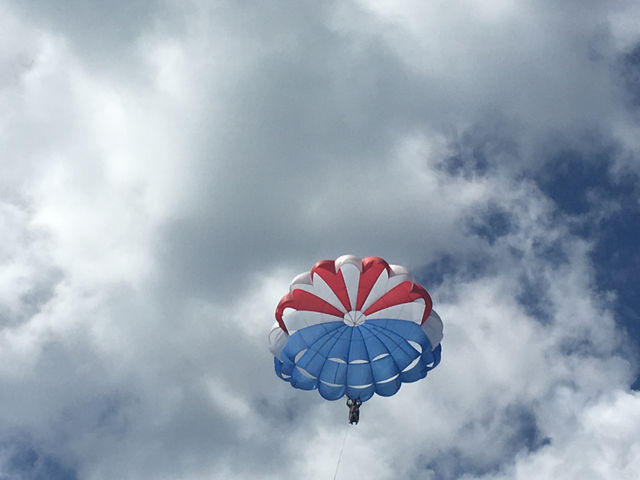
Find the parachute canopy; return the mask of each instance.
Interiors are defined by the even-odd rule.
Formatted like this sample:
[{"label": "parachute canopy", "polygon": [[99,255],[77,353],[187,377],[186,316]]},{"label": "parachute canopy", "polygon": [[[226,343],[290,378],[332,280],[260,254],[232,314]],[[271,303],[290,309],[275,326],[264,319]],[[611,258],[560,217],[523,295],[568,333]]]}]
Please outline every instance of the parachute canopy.
[{"label": "parachute canopy", "polygon": [[423,287],[413,281],[408,271],[403,267],[389,264],[380,257],[359,258],[347,254],[335,260],[319,261],[311,270],[295,277],[290,286],[290,292],[281,299],[275,311],[276,321],[269,334],[270,349],[273,354],[276,374],[296,388],[307,390],[317,389],[323,398],[336,401],[346,395],[350,398],[366,401],[375,393],[382,396],[390,396],[397,392],[403,382],[413,382],[423,378],[440,362],[443,325],[439,316],[432,308],[431,298]]}]

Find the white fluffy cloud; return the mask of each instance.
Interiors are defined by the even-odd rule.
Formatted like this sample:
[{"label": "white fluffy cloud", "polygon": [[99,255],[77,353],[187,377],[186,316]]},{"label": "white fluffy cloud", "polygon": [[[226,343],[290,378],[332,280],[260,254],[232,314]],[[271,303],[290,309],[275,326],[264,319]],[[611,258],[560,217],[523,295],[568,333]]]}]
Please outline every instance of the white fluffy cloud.
[{"label": "white fluffy cloud", "polygon": [[596,129],[610,135],[609,122],[628,132],[638,127],[627,110],[613,61],[635,42],[624,20],[634,3],[562,7],[545,2],[466,2],[456,9],[437,4],[378,2],[239,7],[233,4],[135,2],[106,11],[75,4],[71,23],[63,10],[2,3],[0,25],[22,48],[0,50],[1,143],[7,147],[0,160],[0,475],[19,478],[30,466],[16,466],[16,450],[26,445],[84,479],[330,478],[343,440],[346,408],[308,392],[295,391],[274,376],[265,340],[275,305],[293,276],[319,259],[345,254],[380,255],[429,279],[440,259],[455,259],[441,279],[427,285],[445,322],[443,362],[424,382],[404,386],[393,399],[374,398],[363,407],[361,424],[349,431],[339,476],[381,478],[581,478],[592,474],[627,479],[638,468],[637,395],[628,390],[635,369],[612,315],[613,297],[595,287],[588,243],[571,232],[563,217],[524,172],[541,167],[545,155],[568,144],[589,150],[583,139]]}]

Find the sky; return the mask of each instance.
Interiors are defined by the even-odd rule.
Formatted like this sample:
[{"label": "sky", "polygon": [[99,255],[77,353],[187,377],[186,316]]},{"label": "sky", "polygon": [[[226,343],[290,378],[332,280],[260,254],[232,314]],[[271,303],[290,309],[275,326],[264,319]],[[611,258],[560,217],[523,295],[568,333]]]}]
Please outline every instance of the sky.
[{"label": "sky", "polygon": [[319,261],[344,255],[379,256],[408,268],[429,293],[444,323],[441,363],[425,380],[404,386],[391,398],[374,397],[362,407],[359,425],[349,430],[336,478],[504,480],[635,478],[640,467],[640,311],[637,274],[640,266],[640,4],[633,0],[458,0],[233,1],[175,0],[89,1],[0,0],[0,480],[328,479],[334,476],[346,428],[347,410],[342,401],[326,402],[316,392],[298,391],[276,377],[266,340],[276,305],[294,277]]}]

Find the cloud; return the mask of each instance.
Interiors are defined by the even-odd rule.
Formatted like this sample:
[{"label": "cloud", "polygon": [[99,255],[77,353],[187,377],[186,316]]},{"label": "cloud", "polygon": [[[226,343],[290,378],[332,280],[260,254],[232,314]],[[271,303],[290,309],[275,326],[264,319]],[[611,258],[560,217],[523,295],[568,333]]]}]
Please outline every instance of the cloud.
[{"label": "cloud", "polygon": [[593,477],[614,475],[618,478],[633,478],[638,467],[638,444],[632,432],[637,431],[638,423],[637,413],[638,409],[638,392],[630,393],[617,393],[587,407],[576,420],[576,428],[570,438],[546,445],[530,456],[521,458],[503,474],[485,478],[547,478],[551,475],[558,475],[568,478]]},{"label": "cloud", "polygon": [[[637,442],[632,436],[637,395],[628,389],[636,373],[631,341],[617,328],[617,296],[601,287],[599,266],[592,254],[602,244],[579,227],[619,210],[630,192],[602,205],[596,193],[616,191],[615,172],[634,171],[637,163],[631,132],[638,128],[615,62],[635,44],[623,16],[635,8],[632,2],[563,4],[464,1],[455,9],[409,2],[298,3],[291,6],[150,2],[105,6],[67,4],[65,8],[4,2],[0,23],[21,48],[0,50],[3,155],[0,188],[0,435],[2,475],[38,475],[43,469],[62,478],[326,478],[333,474],[345,433],[346,409],[313,393],[296,391],[275,377],[265,339],[276,304],[292,277],[319,259],[345,254],[378,255],[409,267],[430,292],[445,323],[442,364],[423,382],[404,386],[393,399],[374,398],[363,407],[360,426],[348,431],[340,476],[381,478],[533,478],[554,473],[568,479],[595,472],[620,479],[636,470]],[[580,193],[592,177],[580,178],[568,199],[581,207],[573,212],[558,194],[557,156],[569,150],[612,178],[611,183]],[[593,451],[586,463],[579,453]]]}]

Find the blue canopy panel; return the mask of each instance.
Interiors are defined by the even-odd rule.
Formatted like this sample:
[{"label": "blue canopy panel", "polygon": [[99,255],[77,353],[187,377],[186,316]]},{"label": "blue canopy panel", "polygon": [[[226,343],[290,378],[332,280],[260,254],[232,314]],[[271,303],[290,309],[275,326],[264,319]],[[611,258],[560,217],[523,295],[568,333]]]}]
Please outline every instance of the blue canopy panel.
[{"label": "blue canopy panel", "polygon": [[317,389],[323,398],[336,401],[345,395],[365,401],[375,393],[382,396],[391,396],[397,392],[402,383],[416,381],[425,377],[441,360],[441,344],[432,351],[432,345],[420,325],[409,321],[394,319],[372,319],[359,326],[351,326],[338,322],[332,322],[313,325],[297,331],[290,336],[281,354],[281,360],[273,358],[276,374],[297,388],[307,390]]}]

